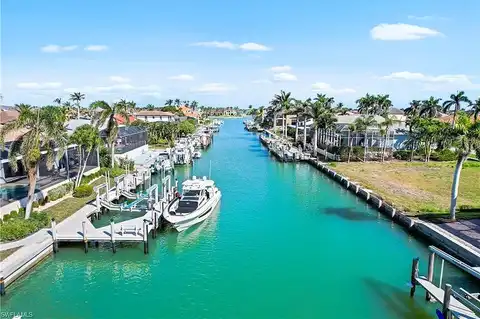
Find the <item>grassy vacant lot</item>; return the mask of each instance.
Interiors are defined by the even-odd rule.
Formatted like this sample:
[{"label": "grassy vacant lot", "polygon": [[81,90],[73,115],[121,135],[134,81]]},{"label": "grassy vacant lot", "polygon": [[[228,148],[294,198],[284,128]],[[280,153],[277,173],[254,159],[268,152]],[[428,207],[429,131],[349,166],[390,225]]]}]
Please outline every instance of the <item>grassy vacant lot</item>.
[{"label": "grassy vacant lot", "polygon": [[[334,169],[351,180],[358,182],[367,188],[372,190],[397,207],[406,211],[412,215],[418,215],[435,212],[448,212],[453,174],[455,162],[434,162],[429,163],[396,161],[381,163],[336,163]],[[462,171],[459,192],[458,206],[465,205],[480,208],[480,166],[475,163],[467,163]]]}]

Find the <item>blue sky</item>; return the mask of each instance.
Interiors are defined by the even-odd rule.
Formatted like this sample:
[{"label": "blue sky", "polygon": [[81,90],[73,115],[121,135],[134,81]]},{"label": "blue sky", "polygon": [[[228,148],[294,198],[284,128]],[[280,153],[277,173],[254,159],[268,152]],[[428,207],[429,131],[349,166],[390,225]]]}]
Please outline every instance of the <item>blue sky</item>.
[{"label": "blue sky", "polygon": [[265,1],[261,0],[225,1],[78,0],[1,0],[2,48],[1,92],[4,98],[3,104],[28,103],[38,105],[49,104],[56,97],[68,98],[69,92],[78,91],[86,93],[85,105],[99,99],[110,102],[123,98],[135,100],[140,105],[161,104],[167,99],[197,100],[201,104],[215,106],[237,105],[243,107],[268,104],[274,94],[283,89],[291,92],[298,99],[324,92],[352,107],[357,98],[367,93],[389,93],[396,107],[404,107],[411,99],[425,99],[432,95],[444,98],[459,89],[465,90],[472,100],[480,95],[479,23],[480,1],[415,0],[393,1],[364,0],[308,1]]}]

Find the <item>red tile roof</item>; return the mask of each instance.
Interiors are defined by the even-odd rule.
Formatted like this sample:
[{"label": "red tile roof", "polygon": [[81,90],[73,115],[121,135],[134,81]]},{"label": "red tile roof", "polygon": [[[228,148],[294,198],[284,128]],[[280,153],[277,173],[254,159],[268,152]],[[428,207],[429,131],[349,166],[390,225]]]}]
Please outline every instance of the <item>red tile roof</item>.
[{"label": "red tile roof", "polygon": [[187,117],[199,118],[199,114],[188,107],[184,106],[180,106],[179,108],[182,113]]},{"label": "red tile roof", "polygon": [[[118,124],[126,124],[127,121],[126,120],[124,117],[118,114],[114,114],[116,115],[114,117]],[[135,122],[135,117],[130,115],[129,117],[129,121],[131,124],[134,120]]]}]

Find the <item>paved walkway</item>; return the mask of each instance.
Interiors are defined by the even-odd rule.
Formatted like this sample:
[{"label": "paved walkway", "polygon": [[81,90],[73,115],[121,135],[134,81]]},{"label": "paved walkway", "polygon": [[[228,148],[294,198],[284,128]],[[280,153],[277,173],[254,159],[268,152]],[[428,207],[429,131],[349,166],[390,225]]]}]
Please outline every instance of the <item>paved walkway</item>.
[{"label": "paved walkway", "polygon": [[454,222],[447,223],[437,224],[439,226],[443,229],[466,241],[475,247],[480,251],[480,219],[472,219],[470,220],[462,220]]}]

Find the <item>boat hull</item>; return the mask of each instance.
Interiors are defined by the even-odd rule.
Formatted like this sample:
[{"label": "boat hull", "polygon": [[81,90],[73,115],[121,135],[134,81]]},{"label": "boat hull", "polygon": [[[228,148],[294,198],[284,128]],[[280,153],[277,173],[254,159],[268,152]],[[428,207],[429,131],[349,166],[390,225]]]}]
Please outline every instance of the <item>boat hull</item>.
[{"label": "boat hull", "polygon": [[210,216],[213,211],[218,205],[220,201],[221,196],[221,192],[219,191],[201,207],[195,211],[186,215],[170,215],[170,208],[174,203],[171,204],[162,216],[165,221],[172,227],[179,232],[181,232],[187,229],[192,226],[202,222]]}]

